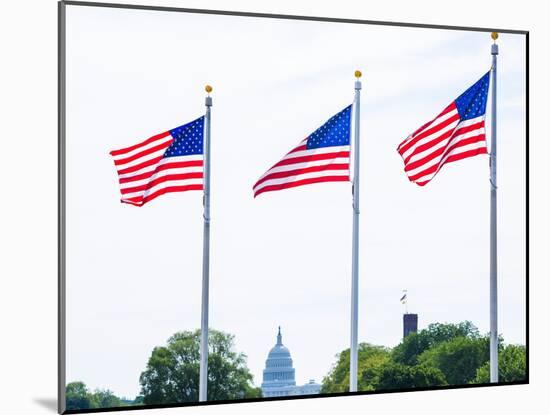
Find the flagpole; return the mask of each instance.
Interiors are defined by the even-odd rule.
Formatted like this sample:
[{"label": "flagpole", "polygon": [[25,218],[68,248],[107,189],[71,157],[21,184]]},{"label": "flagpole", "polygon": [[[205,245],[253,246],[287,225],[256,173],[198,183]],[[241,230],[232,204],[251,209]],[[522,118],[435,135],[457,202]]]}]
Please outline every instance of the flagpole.
[{"label": "flagpole", "polygon": [[491,141],[490,164],[491,207],[490,230],[490,383],[497,383],[499,378],[498,373],[498,307],[497,284],[497,180],[496,176],[497,164],[497,113],[496,109],[497,77],[497,64],[498,46],[496,42],[499,33],[493,32],[491,36],[494,42],[491,49],[492,59],[492,99],[491,108],[492,112],[491,123]]},{"label": "flagpole", "polygon": [[199,402],[207,401],[208,358],[208,335],[209,327],[208,323],[209,301],[209,265],[210,243],[210,141],[211,127],[210,129],[212,99],[209,95],[213,88],[208,84],[205,89],[208,94],[205,100],[206,111],[205,118],[204,164],[204,178],[203,215],[204,220],[203,237],[203,266],[202,289],[201,320],[200,362],[199,393]]},{"label": "flagpole", "polygon": [[350,376],[350,392],[357,392],[358,346],[358,256],[359,234],[359,194],[360,150],[359,134],[360,130],[360,99],[361,81],[360,83],[361,72],[357,70],[355,73],[356,80],[355,84],[354,119],[354,144],[353,148],[354,158],[354,172],[352,188],[353,205],[353,230],[352,261],[351,313]]}]

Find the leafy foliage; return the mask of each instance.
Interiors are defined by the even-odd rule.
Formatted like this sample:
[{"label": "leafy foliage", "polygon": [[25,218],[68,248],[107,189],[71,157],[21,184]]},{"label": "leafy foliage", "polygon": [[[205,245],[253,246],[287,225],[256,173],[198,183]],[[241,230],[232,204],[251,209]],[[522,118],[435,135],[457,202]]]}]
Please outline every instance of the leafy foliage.
[{"label": "leafy foliage", "polygon": [[135,403],[131,402],[129,404],[124,402],[109,390],[97,389],[91,393],[83,382],[78,381],[67,384],[66,389],[66,405],[67,409],[83,409],[108,408],[132,405]]},{"label": "leafy foliage", "polygon": [[[179,332],[169,338],[166,347],[155,347],[147,364],[145,371],[140,375],[141,392],[144,404],[156,404],[198,401],[200,357],[200,330]],[[233,351],[234,343],[234,336],[211,329],[209,333],[208,381],[208,400],[229,400],[260,397],[260,389],[253,386],[252,381],[253,377],[246,365],[246,355]]]},{"label": "leafy foliage", "polygon": [[[466,321],[456,324],[431,324],[425,329],[409,335],[393,349],[366,343],[358,344],[358,391],[402,389],[489,382],[489,337],[480,335],[478,329],[470,322]],[[198,401],[200,354],[200,330],[179,332],[169,338],[166,346],[155,347],[140,378],[141,392],[133,401],[121,399],[108,390],[97,389],[91,393],[83,382],[70,382],[66,388],[67,409],[88,409],[140,405]],[[261,397],[261,390],[252,384],[253,377],[246,365],[246,355],[234,351],[234,336],[211,329],[209,333],[208,386],[208,400],[230,400]],[[526,376],[526,351],[523,345],[505,345],[500,337],[499,364],[499,381],[504,382],[524,381]],[[346,349],[336,355],[336,361],[322,381],[322,393],[348,392],[349,388],[350,350]]]},{"label": "leafy foliage", "polygon": [[92,395],[92,408],[106,408],[124,406],[120,398],[114,395],[112,391],[108,390],[102,390],[96,389]]},{"label": "leafy foliage", "polygon": [[[499,382],[512,382],[525,380],[526,376],[526,353],[525,346],[521,345],[506,345],[499,353]],[[490,380],[490,371],[489,362],[487,362],[477,369],[476,376],[474,380],[470,383],[488,383]]]},{"label": "leafy foliage", "polygon": [[457,324],[449,324],[435,323],[431,324],[425,329],[417,333],[413,333],[408,336],[397,346],[392,350],[392,359],[396,362],[406,365],[415,365],[419,363],[418,358],[424,351],[429,349],[437,344],[459,337],[474,338],[479,338],[479,331],[471,322],[467,321]]},{"label": "leafy foliage", "polygon": [[475,338],[465,337],[456,337],[450,340],[444,341],[425,351],[420,355],[418,359],[420,363],[426,366],[438,369],[445,374],[446,381],[450,385],[455,385],[466,384],[475,378],[477,369],[489,360],[489,341],[488,337],[479,337]]},{"label": "leafy foliage", "polygon": [[390,362],[381,368],[377,389],[391,390],[392,389],[402,389],[419,387],[442,386],[447,384],[445,376],[441,370],[437,368],[421,365],[413,366],[409,366],[394,362]]},{"label": "leafy foliage", "polygon": [[88,409],[92,408],[91,394],[89,392],[86,386],[83,382],[73,382],[66,385],[66,405],[67,409]]},{"label": "leafy foliage", "polygon": [[[388,349],[384,347],[371,345],[367,343],[361,343],[358,347],[358,388],[361,390],[373,390],[377,383],[380,367],[389,360],[390,353]],[[337,355],[337,361],[334,365],[329,373],[323,380],[321,393],[326,393],[345,392],[349,390],[349,378],[350,350],[346,349]]]},{"label": "leafy foliage", "polygon": [[[480,335],[478,329],[470,322],[466,321],[457,324],[437,323],[431,324],[425,329],[409,335],[393,349],[363,343],[359,345],[358,362],[358,391],[402,389],[489,382],[489,337]],[[500,341],[499,365],[500,381],[505,382],[524,379],[526,371],[524,346],[504,346],[502,337]],[[349,390],[349,348],[336,355],[337,360],[322,382],[322,393],[344,392]]]}]

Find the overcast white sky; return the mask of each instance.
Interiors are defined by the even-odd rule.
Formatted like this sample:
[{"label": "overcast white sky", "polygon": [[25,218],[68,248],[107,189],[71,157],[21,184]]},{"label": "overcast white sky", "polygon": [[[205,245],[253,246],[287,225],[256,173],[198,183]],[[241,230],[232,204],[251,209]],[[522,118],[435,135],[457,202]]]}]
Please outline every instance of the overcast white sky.
[{"label": "overcast white sky", "polygon": [[[121,204],[115,170],[108,152],[193,120],[204,112],[204,84],[214,85],[212,128],[212,204],[210,326],[236,335],[237,350],[245,353],[258,386],[266,357],[275,340],[276,326],[282,325],[283,341],[292,352],[298,385],[312,378],[320,382],[335,360],[334,355],[349,346],[351,254],[351,196],[349,183],[321,184],[261,195],[254,201],[251,187],[264,171],[331,116],[352,102],[355,68],[363,71],[361,126],[361,188],[359,341],[395,347],[402,335],[401,290],[409,290],[409,311],[418,313],[420,329],[431,323],[470,320],[485,333],[489,327],[489,206],[488,157],[480,156],[446,166],[424,189],[408,182],[396,146],[410,133],[439,112],[490,68],[490,35],[486,33],[296,21],[67,6],[67,381],[82,380],[91,388],[102,387],[131,398],[139,393],[139,377],[153,348],[177,331],[199,328],[202,257],[202,205],[200,192],[165,195],[142,208]],[[501,34],[498,89],[499,275],[499,331],[509,343],[525,343],[525,36]]]}]

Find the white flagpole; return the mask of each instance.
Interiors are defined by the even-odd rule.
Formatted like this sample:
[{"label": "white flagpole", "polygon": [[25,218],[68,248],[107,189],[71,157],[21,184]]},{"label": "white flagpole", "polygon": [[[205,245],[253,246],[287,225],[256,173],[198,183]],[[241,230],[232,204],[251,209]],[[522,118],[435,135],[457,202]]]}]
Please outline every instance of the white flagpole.
[{"label": "white flagpole", "polygon": [[490,235],[490,383],[497,383],[499,378],[498,373],[498,306],[497,283],[497,180],[496,176],[497,164],[497,112],[496,108],[497,78],[497,64],[498,46],[495,41],[498,37],[498,33],[494,32],[490,35],[494,41],[491,49],[492,59],[492,97],[491,108],[492,112],[491,127],[490,175],[491,198]]},{"label": "white flagpole", "polygon": [[351,311],[350,368],[350,383],[349,392],[357,392],[358,345],[358,257],[359,235],[359,198],[360,146],[359,134],[360,132],[360,97],[361,83],[359,79],[362,74],[359,70],[355,71],[356,80],[355,84],[354,119],[354,143],[353,147],[354,159],[354,172],[352,189],[353,205],[353,234],[352,257],[352,273],[351,296]]},{"label": "white flagpole", "polygon": [[200,363],[199,394],[199,402],[207,401],[208,358],[208,335],[209,327],[208,323],[209,301],[209,264],[210,242],[210,136],[211,130],[210,126],[212,99],[209,94],[212,92],[212,87],[208,85],[204,88],[208,94],[205,100],[206,111],[205,118],[204,151],[204,192],[203,207],[204,211],[203,216],[204,220],[203,237],[203,267],[202,290],[201,319]]}]

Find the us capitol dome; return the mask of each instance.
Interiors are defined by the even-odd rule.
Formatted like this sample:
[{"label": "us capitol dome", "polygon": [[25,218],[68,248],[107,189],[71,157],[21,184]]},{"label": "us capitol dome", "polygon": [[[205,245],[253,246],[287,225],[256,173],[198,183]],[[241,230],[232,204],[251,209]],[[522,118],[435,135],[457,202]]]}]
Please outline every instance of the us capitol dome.
[{"label": "us capitol dome", "polygon": [[265,368],[263,371],[263,381],[261,387],[263,397],[276,397],[297,395],[318,394],[322,386],[314,382],[314,380],[310,380],[307,384],[300,386],[296,386],[295,377],[295,370],[293,367],[293,363],[290,352],[287,347],[283,345],[281,331],[279,326],[277,337],[277,343],[273,346],[268,355]]}]

